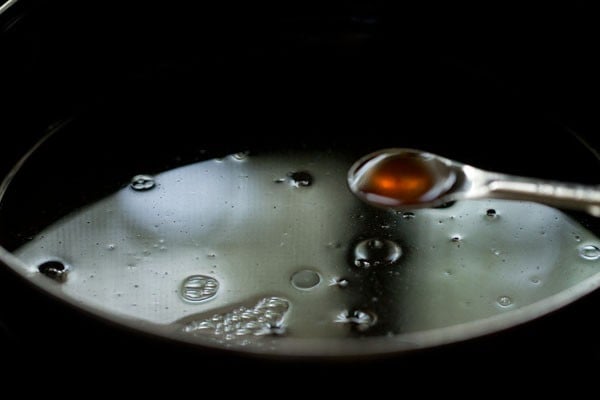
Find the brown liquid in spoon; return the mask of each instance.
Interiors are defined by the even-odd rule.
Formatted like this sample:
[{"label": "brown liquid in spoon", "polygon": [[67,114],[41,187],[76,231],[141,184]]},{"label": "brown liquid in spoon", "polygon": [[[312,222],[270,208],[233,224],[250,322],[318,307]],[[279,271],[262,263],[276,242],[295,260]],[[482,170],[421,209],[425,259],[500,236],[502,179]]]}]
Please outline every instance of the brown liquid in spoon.
[{"label": "brown liquid in spoon", "polygon": [[423,154],[416,151],[404,150],[398,153],[392,151],[379,153],[367,159],[358,166],[350,178],[350,186],[352,191],[360,197],[373,205],[387,207],[399,207],[403,205],[416,205],[420,203],[432,201],[446,193],[452,186],[456,179],[455,173],[452,169],[435,157],[430,157],[427,153]]}]

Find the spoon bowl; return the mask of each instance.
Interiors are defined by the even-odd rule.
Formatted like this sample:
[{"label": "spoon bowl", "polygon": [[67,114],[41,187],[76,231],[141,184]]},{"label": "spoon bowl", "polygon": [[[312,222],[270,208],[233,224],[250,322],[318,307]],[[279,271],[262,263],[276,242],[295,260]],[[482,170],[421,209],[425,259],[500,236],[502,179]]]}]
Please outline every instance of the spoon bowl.
[{"label": "spoon bowl", "polygon": [[492,198],[540,202],[556,207],[583,210],[594,216],[600,216],[600,188],[596,186],[545,180],[529,177],[516,176],[483,170],[475,167],[421,150],[404,148],[389,148],[366,155],[353,164],[348,173],[348,184],[351,191],[359,198],[367,203],[378,207],[405,210],[436,207],[458,200]]}]

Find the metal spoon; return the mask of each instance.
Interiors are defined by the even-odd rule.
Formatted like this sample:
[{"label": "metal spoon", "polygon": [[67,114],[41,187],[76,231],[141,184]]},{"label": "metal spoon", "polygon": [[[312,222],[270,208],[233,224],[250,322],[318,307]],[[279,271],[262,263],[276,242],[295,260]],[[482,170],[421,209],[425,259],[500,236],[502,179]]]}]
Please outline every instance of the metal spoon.
[{"label": "metal spoon", "polygon": [[407,209],[436,207],[456,200],[492,198],[531,201],[538,202],[561,208],[583,210],[596,217],[600,216],[600,186],[595,186],[544,180],[487,171],[433,154],[414,149],[400,148],[391,148],[382,150],[365,156],[352,165],[348,173],[348,183],[352,192],[362,200],[370,204],[384,208]]}]

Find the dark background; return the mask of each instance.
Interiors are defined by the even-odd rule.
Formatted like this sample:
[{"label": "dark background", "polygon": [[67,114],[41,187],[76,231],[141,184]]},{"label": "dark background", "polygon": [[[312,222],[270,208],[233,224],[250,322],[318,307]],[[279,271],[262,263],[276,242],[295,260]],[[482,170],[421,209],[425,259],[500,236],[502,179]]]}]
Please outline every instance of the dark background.
[{"label": "dark background", "polygon": [[[543,177],[597,183],[598,162],[570,132],[575,132],[589,144],[600,145],[596,115],[598,82],[596,15],[588,2],[535,6],[496,4],[484,6],[391,5],[384,2],[354,1],[323,4],[288,2],[283,5],[221,3],[196,5],[129,2],[125,5],[78,1],[22,1],[0,16],[1,170],[3,174],[50,124],[74,114],[96,134],[107,127],[131,137],[162,138],[171,130],[201,132],[199,141],[223,151],[273,145],[269,133],[278,135],[277,145],[378,147],[399,142],[418,145],[486,168]],[[13,371],[53,380],[63,376],[127,380],[140,371],[150,381],[175,374],[205,382],[221,376],[234,376],[236,381],[248,380],[256,392],[279,396],[266,381],[300,387],[321,382],[342,392],[399,385],[414,386],[413,376],[454,378],[454,386],[476,373],[490,380],[520,380],[543,386],[533,376],[563,376],[593,372],[600,359],[600,326],[597,322],[600,293],[595,292],[557,312],[511,330],[457,344],[414,353],[374,359],[331,361],[272,360],[196,349],[141,335],[82,314],[34,290],[5,267],[0,268],[0,351]],[[73,159],[85,158],[86,146],[72,149]],[[164,141],[165,153],[179,145]],[[57,161],[68,165],[69,157],[59,154]]]}]

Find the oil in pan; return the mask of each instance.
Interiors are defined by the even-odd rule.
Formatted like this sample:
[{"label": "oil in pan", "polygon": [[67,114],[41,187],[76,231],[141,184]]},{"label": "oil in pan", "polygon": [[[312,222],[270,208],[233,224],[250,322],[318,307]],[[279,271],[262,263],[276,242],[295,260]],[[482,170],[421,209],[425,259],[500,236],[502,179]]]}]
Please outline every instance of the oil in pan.
[{"label": "oil in pan", "polygon": [[559,210],[536,203],[501,200],[460,201],[446,207],[403,212],[371,208],[355,198],[346,186],[346,174],[359,153],[345,149],[249,151],[209,158],[156,172],[137,170],[114,191],[53,221],[11,250],[14,257],[10,265],[29,280],[65,300],[104,317],[147,332],[208,347],[231,348],[246,352],[285,355],[351,355],[401,351],[461,340],[524,322],[563,305],[596,288],[600,266],[600,239],[574,219]]}]

